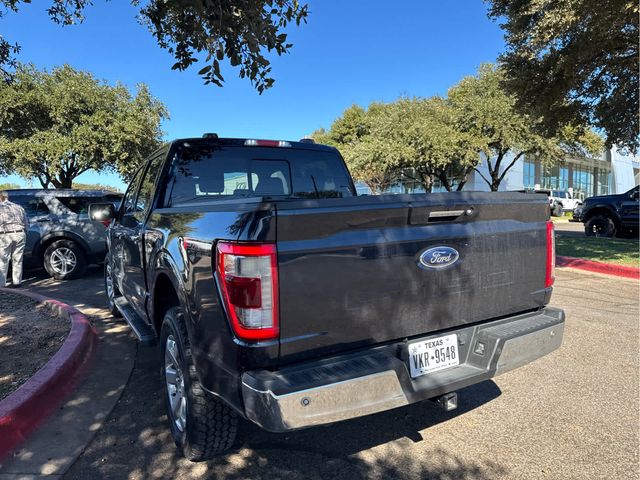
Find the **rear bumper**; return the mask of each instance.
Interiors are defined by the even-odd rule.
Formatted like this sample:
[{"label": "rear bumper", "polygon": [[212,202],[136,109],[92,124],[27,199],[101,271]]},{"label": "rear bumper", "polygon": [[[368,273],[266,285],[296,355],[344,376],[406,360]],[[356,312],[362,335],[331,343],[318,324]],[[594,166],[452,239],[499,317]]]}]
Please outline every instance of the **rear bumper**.
[{"label": "rear bumper", "polygon": [[[374,348],[363,352],[330,358],[285,368],[275,372],[262,370],[243,373],[242,390],[246,417],[267,430],[279,432],[335,422],[383,411],[441,395],[491,378],[529,363],[559,348],[562,342],[565,316],[561,309],[545,308],[539,311],[515,316],[479,325],[460,328],[445,333],[457,333],[461,365],[411,379],[407,366],[407,341]],[[485,345],[484,354],[480,355],[474,352],[479,341]],[[423,338],[442,336],[443,331]]]}]

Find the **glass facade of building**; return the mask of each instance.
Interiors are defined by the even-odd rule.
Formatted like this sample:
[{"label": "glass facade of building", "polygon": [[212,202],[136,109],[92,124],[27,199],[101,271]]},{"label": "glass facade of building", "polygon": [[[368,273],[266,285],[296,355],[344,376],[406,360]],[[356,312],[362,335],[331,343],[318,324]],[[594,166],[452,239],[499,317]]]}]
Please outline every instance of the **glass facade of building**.
[{"label": "glass facade of building", "polygon": [[573,170],[573,186],[574,191],[582,194],[586,197],[593,195],[594,190],[593,189],[594,178],[593,169],[589,167],[574,165]]},{"label": "glass facade of building", "polygon": [[[561,164],[547,166],[534,159],[530,160],[523,158],[521,165],[514,169],[517,173],[521,167],[522,177],[502,182],[501,189],[510,190],[518,190],[523,189],[532,190],[536,188],[563,191],[573,190],[574,196],[582,199],[595,195],[606,195],[616,191],[613,184],[611,163],[605,158],[569,158]],[[416,179],[411,169],[399,174],[399,180],[386,191],[389,193],[424,193],[424,189]],[[472,172],[464,189],[484,191],[489,189],[485,182],[481,181],[478,172]],[[436,177],[431,192],[442,192],[447,191]],[[369,188],[359,182],[357,186],[359,194],[370,193]],[[454,190],[459,182],[457,178],[450,176],[450,181]],[[520,178],[522,182],[520,187]]]},{"label": "glass facade of building", "polygon": [[611,172],[604,169],[598,169],[598,178],[597,195],[608,195],[610,191],[611,185]]},{"label": "glass facade of building", "polygon": [[541,179],[541,187],[545,189],[567,190],[569,187],[569,170],[567,166],[556,165],[551,167],[545,167],[543,171],[543,175]]},{"label": "glass facade of building", "polygon": [[535,162],[527,160],[523,160],[523,185],[525,189],[534,189],[536,184],[535,171]]}]

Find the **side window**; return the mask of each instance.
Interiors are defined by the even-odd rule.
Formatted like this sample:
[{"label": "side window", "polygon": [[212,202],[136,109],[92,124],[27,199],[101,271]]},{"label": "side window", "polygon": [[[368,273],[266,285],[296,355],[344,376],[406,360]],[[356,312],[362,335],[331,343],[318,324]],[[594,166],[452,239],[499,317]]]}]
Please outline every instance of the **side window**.
[{"label": "side window", "polygon": [[136,173],[133,178],[126,192],[123,200],[122,213],[126,215],[126,214],[135,212],[135,201],[137,193],[139,181],[144,168],[140,168]]},{"label": "side window", "polygon": [[68,209],[73,213],[78,214],[87,214],[89,205],[98,201],[95,197],[56,197],[58,201],[64,205]]},{"label": "side window", "polygon": [[136,212],[141,212],[140,219],[148,210],[153,200],[154,189],[157,178],[160,172],[165,155],[161,154],[152,159],[144,173],[141,184],[136,203]]},{"label": "side window", "polygon": [[33,217],[45,215],[49,214],[50,212],[47,206],[41,198],[30,196],[11,196],[9,200],[23,207],[28,217]]},{"label": "side window", "polygon": [[99,200],[102,202],[109,202],[114,204],[117,210],[119,208],[124,195],[122,194],[117,194],[113,193],[115,194],[108,194],[104,196]]}]

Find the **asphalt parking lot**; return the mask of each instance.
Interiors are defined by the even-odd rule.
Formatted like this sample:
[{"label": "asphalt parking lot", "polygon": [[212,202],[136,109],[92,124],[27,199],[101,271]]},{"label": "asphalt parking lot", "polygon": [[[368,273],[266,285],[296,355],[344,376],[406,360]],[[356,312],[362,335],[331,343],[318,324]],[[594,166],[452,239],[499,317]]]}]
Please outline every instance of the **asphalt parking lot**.
[{"label": "asphalt parking lot", "polygon": [[[444,478],[448,479],[535,478],[632,478],[638,475],[639,414],[639,295],[639,282],[560,268],[552,304],[566,309],[567,319],[564,345],[560,350],[535,363],[460,392],[458,410],[447,414],[426,402],[359,419],[287,434],[270,434],[248,424],[244,440],[238,450],[207,463],[193,464],[177,456],[168,432],[160,388],[155,348],[139,347],[131,377],[116,407],[83,453],[63,478],[67,479],[240,478],[297,479],[346,478]],[[101,299],[93,287],[85,300],[70,281],[56,287],[58,296],[73,298],[95,313]],[[102,277],[97,269],[90,274],[98,287]]]}]

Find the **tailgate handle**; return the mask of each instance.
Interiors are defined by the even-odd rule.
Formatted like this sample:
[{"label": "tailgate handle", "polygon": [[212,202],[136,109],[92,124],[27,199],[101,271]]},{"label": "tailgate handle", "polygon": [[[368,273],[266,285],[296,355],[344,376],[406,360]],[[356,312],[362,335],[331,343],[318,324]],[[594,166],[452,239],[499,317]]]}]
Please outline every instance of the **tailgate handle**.
[{"label": "tailgate handle", "polygon": [[450,210],[446,211],[433,211],[429,213],[428,218],[428,222],[438,222],[454,220],[464,214],[466,212],[463,210]]}]

